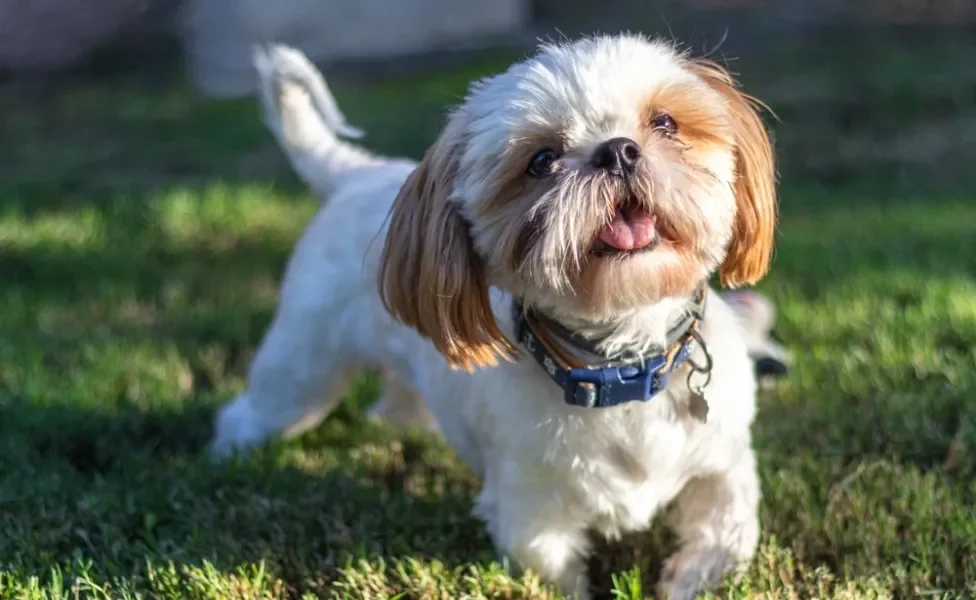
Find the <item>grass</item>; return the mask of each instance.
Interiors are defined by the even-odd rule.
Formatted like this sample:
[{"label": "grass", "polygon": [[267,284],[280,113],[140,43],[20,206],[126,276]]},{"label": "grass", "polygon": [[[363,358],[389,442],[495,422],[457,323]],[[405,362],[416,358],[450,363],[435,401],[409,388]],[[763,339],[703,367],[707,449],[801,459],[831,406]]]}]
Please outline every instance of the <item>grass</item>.
[{"label": "grass", "polygon": [[[274,308],[279,278],[291,246],[318,205],[292,176],[249,101],[202,101],[177,83],[122,76],[41,93],[12,83],[0,89],[0,332],[0,598],[514,598],[556,598],[531,575],[512,579],[498,563],[482,525],[469,515],[477,484],[441,442],[419,433],[394,431],[362,420],[358,410],[377,395],[377,382],[363,374],[338,412],[301,439],[272,445],[241,461],[215,467],[202,454],[215,409],[243,387],[246,368]],[[783,166],[781,231],[773,274],[760,286],[780,307],[777,332],[800,359],[788,379],[761,397],[755,433],[764,493],[762,546],[745,576],[720,591],[724,598],[971,598],[976,596],[976,208],[969,166],[975,145],[974,46],[946,40],[922,47],[878,46],[854,59],[841,48],[789,46],[766,61],[736,64],[753,91],[768,99],[783,119],[775,127]],[[371,148],[417,157],[434,136],[444,105],[455,101],[471,77],[500,68],[507,56],[455,72],[337,90],[350,121],[367,129]],[[657,526],[649,533],[600,550],[591,570],[605,598],[632,600],[652,589],[659,562],[672,546],[667,533]]]}]

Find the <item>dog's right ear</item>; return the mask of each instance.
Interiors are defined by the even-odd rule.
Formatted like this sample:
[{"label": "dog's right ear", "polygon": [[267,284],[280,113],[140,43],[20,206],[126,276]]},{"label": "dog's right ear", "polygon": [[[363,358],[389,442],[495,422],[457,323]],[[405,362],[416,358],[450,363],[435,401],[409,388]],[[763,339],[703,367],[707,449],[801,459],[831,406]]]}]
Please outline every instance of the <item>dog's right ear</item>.
[{"label": "dog's right ear", "polygon": [[378,275],[380,295],[387,310],[397,319],[429,339],[453,367],[468,370],[496,364],[499,357],[509,358],[516,352],[510,341],[503,335],[494,319],[489,298],[489,287],[481,260],[473,246],[466,223],[451,197],[461,143],[456,115],[403,185],[393,205]]}]

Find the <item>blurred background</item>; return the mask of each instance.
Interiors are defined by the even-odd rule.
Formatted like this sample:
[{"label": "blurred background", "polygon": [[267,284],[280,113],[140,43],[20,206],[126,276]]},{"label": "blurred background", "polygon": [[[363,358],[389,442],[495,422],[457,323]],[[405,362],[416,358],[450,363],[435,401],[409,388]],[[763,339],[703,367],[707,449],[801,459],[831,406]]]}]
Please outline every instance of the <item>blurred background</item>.
[{"label": "blurred background", "polygon": [[110,77],[186,83],[198,94],[219,99],[247,96],[255,84],[249,50],[256,41],[279,40],[301,48],[340,83],[362,84],[439,72],[488,60],[499,66],[531,49],[538,41],[595,32],[640,31],[672,38],[695,52],[724,60],[791,124],[779,132],[790,164],[810,168],[829,178],[851,166],[870,167],[966,160],[975,134],[971,119],[953,119],[973,102],[973,76],[968,67],[973,57],[976,2],[969,0],[606,0],[599,2],[540,0],[359,0],[355,2],[286,0],[270,3],[257,0],[88,0],[4,0],[0,7],[0,76],[15,93],[36,94],[59,82]]},{"label": "blurred background", "polygon": [[[780,165],[781,224],[772,274],[758,286],[778,308],[775,334],[794,354],[792,372],[760,397],[755,433],[765,498],[760,556],[725,598],[976,598],[976,251],[976,0],[273,0],[0,0],[0,598],[97,597],[226,598],[550,598],[530,579],[512,580],[498,570],[484,528],[468,514],[477,485],[438,440],[416,432],[395,432],[363,419],[358,410],[377,396],[378,383],[361,375],[338,413],[299,440],[277,443],[233,465],[212,466],[203,453],[215,409],[243,388],[249,362],[273,313],[282,271],[295,241],[319,205],[293,173],[261,122],[251,91],[250,44],[271,38],[301,47],[323,68],[350,123],[368,132],[362,143],[381,153],[419,157],[472,79],[503,70],[540,40],[628,30],[663,36],[725,64],[777,114],[767,115]],[[596,581],[620,600],[650,589],[670,540],[657,528],[638,544],[598,554]]]}]

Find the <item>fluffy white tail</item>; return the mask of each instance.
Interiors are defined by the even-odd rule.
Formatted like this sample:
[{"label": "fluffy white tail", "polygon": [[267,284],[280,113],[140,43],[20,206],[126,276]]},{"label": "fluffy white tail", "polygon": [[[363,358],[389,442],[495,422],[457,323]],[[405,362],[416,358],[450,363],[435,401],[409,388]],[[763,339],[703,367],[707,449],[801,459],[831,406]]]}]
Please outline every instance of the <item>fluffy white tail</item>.
[{"label": "fluffy white tail", "polygon": [[260,98],[263,105],[265,122],[289,157],[294,168],[306,183],[323,197],[332,192],[335,178],[345,171],[374,162],[375,158],[364,149],[340,139],[361,137],[363,132],[347,124],[322,75],[301,51],[284,45],[258,46],[254,51],[254,64],[258,72]]}]

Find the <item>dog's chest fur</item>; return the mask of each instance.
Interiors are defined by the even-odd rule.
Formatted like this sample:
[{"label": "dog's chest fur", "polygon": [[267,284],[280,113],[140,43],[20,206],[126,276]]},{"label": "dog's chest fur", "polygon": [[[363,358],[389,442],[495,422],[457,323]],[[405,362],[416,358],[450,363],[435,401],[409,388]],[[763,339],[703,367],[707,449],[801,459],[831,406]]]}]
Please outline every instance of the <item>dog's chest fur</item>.
[{"label": "dog's chest fur", "polygon": [[[710,454],[707,449],[698,447],[709,443],[701,424],[695,423],[683,408],[686,399],[677,390],[663,393],[646,403],[637,403],[609,409],[580,409],[556,405],[548,398],[549,411],[539,422],[542,435],[536,437],[537,447],[533,450],[544,457],[539,470],[549,468],[563,474],[554,490],[558,494],[574,496],[577,503],[593,515],[593,526],[611,535],[645,527],[656,512],[679,492],[692,475],[699,474],[710,465],[702,465],[701,458]],[[683,379],[675,379],[671,388],[683,386]]]},{"label": "dog's chest fur", "polygon": [[[565,405],[559,390],[531,357],[477,374],[440,409],[439,402],[431,402],[446,436],[475,470],[484,477],[487,494],[479,503],[491,505],[490,489],[514,485],[610,536],[646,527],[656,512],[670,502],[691,478],[726,469],[749,447],[748,423],[753,414],[748,361],[727,360],[728,352],[717,346],[720,362],[714,366],[711,388],[725,390],[711,403],[708,421],[703,424],[688,413],[687,366],[675,372],[667,389],[647,402],[634,402],[611,408],[582,408]],[[705,324],[705,337],[715,337],[715,323]],[[742,377],[742,387],[732,380]],[[716,318],[723,318],[722,306]]]}]

